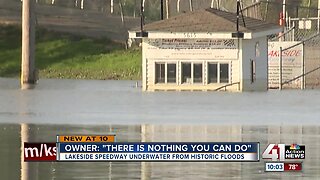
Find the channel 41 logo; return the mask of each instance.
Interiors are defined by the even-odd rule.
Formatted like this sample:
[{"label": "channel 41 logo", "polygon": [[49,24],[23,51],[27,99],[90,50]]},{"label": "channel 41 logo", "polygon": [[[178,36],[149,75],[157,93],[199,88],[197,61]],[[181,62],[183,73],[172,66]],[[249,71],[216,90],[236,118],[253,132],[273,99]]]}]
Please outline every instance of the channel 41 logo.
[{"label": "channel 41 logo", "polygon": [[265,159],[270,159],[273,161],[278,161],[276,160],[283,161],[286,159],[305,159],[305,145],[291,144],[292,145],[278,144],[269,144],[267,148],[264,151],[262,155],[262,158]]}]

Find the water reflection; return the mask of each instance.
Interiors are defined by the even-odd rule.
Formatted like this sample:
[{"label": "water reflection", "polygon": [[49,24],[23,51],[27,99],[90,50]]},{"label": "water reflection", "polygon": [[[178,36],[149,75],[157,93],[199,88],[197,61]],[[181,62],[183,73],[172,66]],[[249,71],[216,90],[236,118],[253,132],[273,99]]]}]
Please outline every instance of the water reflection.
[{"label": "water reflection", "polygon": [[[293,179],[315,179],[320,177],[320,126],[286,125],[255,126],[251,125],[153,125],[149,124],[143,125],[68,125],[16,124],[0,124],[0,159],[1,179],[30,179],[34,180],[41,179]],[[221,162],[141,162],[90,162],[83,163],[77,162],[34,162],[26,163],[21,161],[21,143],[26,140],[30,142],[55,142],[57,134],[73,135],[76,134],[109,134],[114,132],[117,136],[117,141],[128,142],[132,142],[149,141],[153,142],[160,141],[174,141],[178,142],[197,141],[203,141],[215,142],[224,141],[228,142],[237,141],[249,141],[261,143],[261,151],[266,147],[268,143],[283,143],[287,144],[296,143],[306,145],[306,158],[303,162],[303,172],[295,173],[264,173],[264,161],[256,162],[237,163]]]}]

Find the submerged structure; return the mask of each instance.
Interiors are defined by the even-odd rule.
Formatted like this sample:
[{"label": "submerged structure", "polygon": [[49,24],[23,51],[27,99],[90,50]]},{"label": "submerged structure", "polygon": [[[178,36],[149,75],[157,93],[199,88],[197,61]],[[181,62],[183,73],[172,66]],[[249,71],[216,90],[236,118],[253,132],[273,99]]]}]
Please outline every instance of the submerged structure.
[{"label": "submerged structure", "polygon": [[196,11],[190,12],[164,20],[151,23],[141,27],[129,31],[129,38],[142,38],[142,87],[144,91],[167,90],[202,90],[206,91],[211,90],[246,91],[263,91],[268,89],[268,47],[267,36],[279,32],[283,29],[280,26],[252,18],[246,17],[237,18],[237,14],[210,8]]}]

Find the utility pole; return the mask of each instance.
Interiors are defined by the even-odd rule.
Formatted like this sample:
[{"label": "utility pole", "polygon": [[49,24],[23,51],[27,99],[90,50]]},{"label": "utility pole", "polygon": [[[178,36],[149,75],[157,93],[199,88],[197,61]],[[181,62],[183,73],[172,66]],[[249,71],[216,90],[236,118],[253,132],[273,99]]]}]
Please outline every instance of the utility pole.
[{"label": "utility pole", "polygon": [[189,3],[190,11],[193,11],[193,5],[192,0],[189,0]]},{"label": "utility pole", "polygon": [[35,83],[36,83],[35,60],[35,19],[34,4],[35,0],[23,0],[22,15],[22,53],[21,74],[21,89],[28,89],[33,88]]},{"label": "utility pole", "polygon": [[81,0],[80,5],[80,9],[84,9],[84,0]]},{"label": "utility pole", "polygon": [[141,37],[143,37],[144,27],[144,2],[145,1],[141,0],[140,9],[140,23]]},{"label": "utility pole", "polygon": [[282,8],[283,16],[283,20],[284,22],[283,21],[284,25],[284,30],[285,32],[286,22],[287,17],[286,14],[286,0],[283,0],[283,8],[282,6],[283,10]]},{"label": "utility pole", "polygon": [[170,18],[169,17],[169,0],[166,0],[166,19]]},{"label": "utility pole", "polygon": [[[282,13],[283,17],[283,33],[287,32],[286,31],[286,27],[287,17],[286,12],[287,14],[286,0],[283,0],[282,7],[282,11],[283,15]],[[286,38],[284,35],[283,38],[284,42],[286,39]]]},{"label": "utility pole", "polygon": [[110,13],[113,14],[114,10],[114,4],[113,0],[110,0]]},{"label": "utility pole", "polygon": [[317,33],[319,33],[320,25],[320,0],[318,0],[318,13],[317,26]]},{"label": "utility pole", "polygon": [[163,0],[161,0],[160,3],[160,18],[162,21],[164,17],[163,16]]}]

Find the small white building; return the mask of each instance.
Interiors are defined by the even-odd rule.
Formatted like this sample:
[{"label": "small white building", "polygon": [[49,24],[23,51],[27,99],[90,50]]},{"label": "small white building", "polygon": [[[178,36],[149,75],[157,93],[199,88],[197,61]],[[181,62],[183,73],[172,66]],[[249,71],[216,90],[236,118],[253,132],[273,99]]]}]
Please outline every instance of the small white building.
[{"label": "small white building", "polygon": [[142,41],[142,86],[143,90],[151,91],[158,90],[217,90],[221,89],[231,91],[265,91],[268,87],[268,47],[267,36],[273,34],[280,32],[282,30],[280,26],[255,19],[244,17],[244,24],[242,18],[239,19],[239,34],[236,30],[237,22],[237,18],[236,14],[214,9],[206,9],[187,13],[164,20],[151,23],[144,26],[144,33],[140,32],[139,28],[129,31],[129,38],[141,38],[141,34],[143,34]]}]

